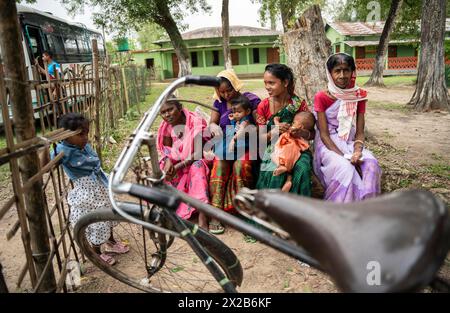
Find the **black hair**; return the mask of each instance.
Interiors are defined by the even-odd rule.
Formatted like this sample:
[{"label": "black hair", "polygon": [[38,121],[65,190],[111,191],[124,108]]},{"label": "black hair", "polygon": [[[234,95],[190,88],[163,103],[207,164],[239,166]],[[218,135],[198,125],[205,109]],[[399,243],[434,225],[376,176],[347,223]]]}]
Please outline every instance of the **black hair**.
[{"label": "black hair", "polygon": [[81,114],[79,113],[67,113],[59,118],[59,127],[67,130],[71,130],[74,131],[84,127],[89,126],[89,120]]},{"label": "black hair", "polygon": [[312,131],[314,128],[316,121],[314,114],[308,111],[302,111],[295,114],[303,115],[307,116],[308,120],[308,125],[305,125],[307,130]]},{"label": "black hair", "polygon": [[166,100],[166,104],[171,104],[176,106],[178,110],[182,110],[183,107],[181,103],[176,97],[172,95],[169,99]]},{"label": "black hair", "polygon": [[53,55],[54,56],[52,52],[48,50],[46,50],[41,54],[46,54],[51,58],[53,59]]},{"label": "black hair", "polygon": [[231,88],[235,89],[234,88],[232,84],[227,78],[223,77],[219,77],[219,82],[220,80],[219,86],[223,84],[225,84],[229,87],[227,88]]},{"label": "black hair", "polygon": [[251,110],[251,105],[250,101],[246,96],[240,95],[239,96],[231,100],[230,102],[232,106],[236,106],[240,105],[244,110]]},{"label": "black hair", "polygon": [[272,64],[268,64],[265,68],[265,72],[268,72],[282,81],[288,81],[288,85],[287,87],[289,95],[292,96],[295,94],[294,88],[295,88],[294,74],[291,68],[283,64],[274,63]]},{"label": "black hair", "polygon": [[339,53],[332,55],[328,60],[326,66],[327,64],[327,68],[330,74],[334,67],[335,67],[341,64],[346,64],[350,67],[352,71],[356,71],[356,67],[355,62],[353,57],[347,54],[343,53]]}]

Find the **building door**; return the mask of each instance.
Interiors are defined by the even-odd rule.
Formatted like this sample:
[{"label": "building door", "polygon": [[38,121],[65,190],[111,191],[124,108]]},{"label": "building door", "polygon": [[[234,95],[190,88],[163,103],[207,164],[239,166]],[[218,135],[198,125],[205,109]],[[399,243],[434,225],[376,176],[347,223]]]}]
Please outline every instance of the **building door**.
[{"label": "building door", "polygon": [[239,54],[237,49],[232,49],[231,52],[231,60],[233,65],[239,65]]},{"label": "building door", "polygon": [[179,64],[178,59],[175,53],[172,53],[172,66],[173,74],[173,78],[177,78],[179,74]]},{"label": "building door", "polygon": [[364,59],[365,57],[365,47],[356,47],[356,59]]},{"label": "building door", "polygon": [[388,46],[388,57],[397,57],[397,46]]},{"label": "building door", "polygon": [[275,48],[267,48],[267,62],[268,64],[273,63],[279,63],[280,61],[280,59],[279,50]]}]

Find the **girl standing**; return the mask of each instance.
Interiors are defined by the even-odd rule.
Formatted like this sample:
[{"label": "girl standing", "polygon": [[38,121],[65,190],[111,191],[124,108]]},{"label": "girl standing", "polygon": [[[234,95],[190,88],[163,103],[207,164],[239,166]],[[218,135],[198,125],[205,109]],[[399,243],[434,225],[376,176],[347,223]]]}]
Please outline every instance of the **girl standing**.
[{"label": "girl standing", "polygon": [[[112,208],[107,191],[107,176],[101,167],[100,160],[97,155],[88,142],[89,126],[89,121],[79,113],[69,113],[59,118],[59,127],[64,129],[74,131],[79,130],[81,132],[57,144],[51,155],[52,160],[59,153],[64,152],[61,163],[65,172],[73,183],[74,187],[68,194],[67,200],[70,207],[69,221],[73,226],[83,215],[101,208]],[[86,237],[102,260],[111,265],[115,264],[115,259],[109,254],[120,254],[128,252],[129,248],[122,243],[114,239],[112,232],[113,223],[109,222],[100,222],[88,226],[86,230]],[[101,250],[101,245],[103,245],[103,253]]]}]

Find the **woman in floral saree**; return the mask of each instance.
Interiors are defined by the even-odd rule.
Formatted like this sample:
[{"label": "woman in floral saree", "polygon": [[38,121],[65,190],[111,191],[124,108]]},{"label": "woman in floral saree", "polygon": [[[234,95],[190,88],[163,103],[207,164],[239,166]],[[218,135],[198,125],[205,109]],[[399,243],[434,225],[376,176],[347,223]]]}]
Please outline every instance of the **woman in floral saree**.
[{"label": "woman in floral saree", "polygon": [[[270,157],[273,152],[273,145],[269,144],[272,140],[276,141],[275,135],[283,133],[289,130],[294,117],[297,112],[304,111],[309,111],[306,101],[301,99],[294,94],[294,77],[291,69],[285,65],[281,64],[268,64],[265,69],[264,78],[265,87],[268,92],[269,97],[261,101],[257,110],[257,121],[258,125],[265,125],[267,132],[259,137],[266,136],[268,144],[266,149],[261,163],[259,176],[256,187],[258,189],[281,189],[286,181],[287,177],[286,173],[275,177],[272,172],[277,168]],[[311,196],[312,187],[311,183],[312,163],[312,153],[308,150],[302,153],[300,159],[296,162],[292,171],[292,186],[289,192],[307,196]],[[310,141],[314,135],[306,130],[299,129],[292,134]],[[279,117],[280,123],[274,128],[275,125],[274,118]]]}]

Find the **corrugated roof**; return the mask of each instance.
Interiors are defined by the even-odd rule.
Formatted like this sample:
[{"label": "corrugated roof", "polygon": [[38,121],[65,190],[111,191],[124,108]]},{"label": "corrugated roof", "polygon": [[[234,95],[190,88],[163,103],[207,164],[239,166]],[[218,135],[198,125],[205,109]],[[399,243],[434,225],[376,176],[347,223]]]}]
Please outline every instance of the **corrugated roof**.
[{"label": "corrugated roof", "polygon": [[[326,23],[331,27],[341,34],[347,36],[353,36],[376,35],[381,35],[385,22],[386,21],[380,21],[378,22],[332,22]],[[450,18],[446,18],[446,32],[450,32]]]},{"label": "corrugated roof", "polygon": [[329,22],[328,25],[330,26],[342,35],[350,36],[373,35],[378,35],[382,33],[385,21],[381,21],[379,22],[367,22],[369,23],[363,22]]},{"label": "corrugated roof", "polygon": [[[355,47],[372,46],[377,46],[379,45],[379,41],[344,41],[344,43],[351,47]],[[410,40],[393,40],[389,41],[389,44],[400,44],[405,43],[403,44],[417,42],[421,41],[417,39],[412,39]]]},{"label": "corrugated roof", "polygon": [[[275,31],[268,29],[253,27],[245,26],[241,26],[230,26],[230,38],[233,37],[261,36],[277,36],[283,33],[279,31]],[[182,36],[183,40],[199,39],[214,38],[222,38],[222,27],[205,27],[183,33]],[[167,39],[163,39],[155,42],[156,43],[160,43],[170,41]]]}]

